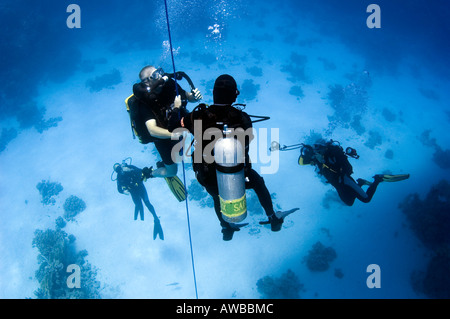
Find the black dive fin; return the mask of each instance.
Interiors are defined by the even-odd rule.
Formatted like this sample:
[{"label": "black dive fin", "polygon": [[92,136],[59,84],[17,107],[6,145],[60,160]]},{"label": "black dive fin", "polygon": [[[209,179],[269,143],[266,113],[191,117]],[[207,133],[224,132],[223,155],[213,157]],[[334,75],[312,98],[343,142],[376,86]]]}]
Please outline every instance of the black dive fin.
[{"label": "black dive fin", "polygon": [[293,208],[293,209],[286,211],[280,211],[275,213],[275,214],[278,218],[283,219],[289,215],[293,213],[298,210],[300,209],[298,208]]},{"label": "black dive fin", "polygon": [[153,239],[155,240],[158,235],[161,240],[164,240],[164,236],[162,228],[159,220],[155,220],[154,222]]},{"label": "black dive fin", "polygon": [[[275,212],[276,217],[280,219],[283,219],[289,215],[300,209],[298,208],[293,208],[293,209],[285,211],[281,211]],[[264,225],[272,223],[268,219],[267,221],[263,221],[259,222],[260,225]]]}]

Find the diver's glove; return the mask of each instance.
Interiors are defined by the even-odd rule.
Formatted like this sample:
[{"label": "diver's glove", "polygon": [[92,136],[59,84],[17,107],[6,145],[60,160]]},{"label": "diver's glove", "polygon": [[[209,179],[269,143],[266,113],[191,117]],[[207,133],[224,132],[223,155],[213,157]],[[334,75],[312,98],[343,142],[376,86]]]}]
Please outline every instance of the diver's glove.
[{"label": "diver's glove", "polygon": [[199,88],[196,88],[191,91],[191,93],[192,95],[195,100],[195,101],[199,101],[203,98],[201,92],[197,89]]},{"label": "diver's glove", "polygon": [[174,104],[173,105],[174,109],[178,109],[182,106],[181,95],[177,95],[174,100]]},{"label": "diver's glove", "polygon": [[145,181],[149,178],[153,178],[154,176],[152,174],[153,169],[151,165],[150,169],[149,167],[144,167],[142,170],[142,180]]}]

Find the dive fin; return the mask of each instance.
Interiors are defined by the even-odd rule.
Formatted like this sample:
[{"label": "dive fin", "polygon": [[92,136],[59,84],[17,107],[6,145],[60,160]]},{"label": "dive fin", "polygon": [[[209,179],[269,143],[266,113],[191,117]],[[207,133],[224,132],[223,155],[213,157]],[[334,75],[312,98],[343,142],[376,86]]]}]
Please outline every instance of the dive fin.
[{"label": "dive fin", "polygon": [[184,185],[177,175],[172,177],[166,177],[164,178],[167,183],[167,184],[174,195],[179,202],[185,201],[186,197],[186,193]]},{"label": "dive fin", "polygon": [[161,240],[164,240],[164,236],[162,228],[159,220],[155,219],[154,224],[153,237],[154,241],[158,235]]},{"label": "dive fin", "polygon": [[298,208],[293,208],[293,209],[286,211],[279,211],[274,214],[278,217],[277,218],[283,219],[287,216],[293,213],[298,210],[300,209]]},{"label": "dive fin", "polygon": [[409,178],[410,176],[410,174],[400,174],[396,175],[384,174],[380,174],[381,178],[382,176],[382,181],[387,182],[395,182],[405,180]]},{"label": "dive fin", "polygon": [[226,241],[230,241],[233,237],[234,232],[239,231],[241,230],[239,229],[248,225],[248,223],[234,224],[236,223],[228,223],[228,225],[222,227],[223,240]]},{"label": "dive fin", "polygon": [[[300,209],[298,208],[293,208],[293,209],[286,211],[281,211],[275,212],[275,216],[279,219],[284,219],[284,218],[298,210]],[[258,223],[261,225],[271,224],[271,220],[266,220],[268,221],[262,221]]]}]

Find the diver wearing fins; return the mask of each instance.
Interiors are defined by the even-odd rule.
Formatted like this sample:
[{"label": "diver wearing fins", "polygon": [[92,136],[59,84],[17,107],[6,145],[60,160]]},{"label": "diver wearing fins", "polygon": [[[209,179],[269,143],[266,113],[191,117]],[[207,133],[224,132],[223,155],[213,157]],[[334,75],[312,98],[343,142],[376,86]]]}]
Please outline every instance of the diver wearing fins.
[{"label": "diver wearing fins", "polygon": [[[312,165],[316,167],[320,175],[324,176],[327,181],[336,189],[341,200],[348,206],[352,206],[357,199],[364,203],[369,203],[372,199],[380,182],[394,182],[403,180],[409,178],[409,174],[392,175],[384,174],[378,174],[373,177],[374,181],[370,182],[360,178],[355,181],[351,176],[353,173],[353,168],[347,157],[359,158],[355,149],[347,147],[344,153],[344,149],[336,142],[331,140],[327,142],[322,141],[313,145],[309,145],[301,144],[301,154],[298,161],[299,165]],[[361,187],[366,185],[369,186],[365,192]]]},{"label": "diver wearing fins", "polygon": [[134,218],[135,221],[139,215],[141,221],[144,221],[144,208],[142,202],[142,200],[154,218],[154,231],[153,238],[155,239],[157,235],[163,240],[164,238],[163,232],[160,223],[159,219],[152,204],[150,203],[146,189],[142,181],[142,170],[130,164],[124,163],[121,164],[117,163],[114,164],[113,168],[117,175],[117,189],[120,194],[130,194],[135,205]]},{"label": "diver wearing fins", "polygon": [[177,72],[177,74],[170,74],[164,73],[163,69],[152,66],[146,66],[139,73],[140,82],[133,85],[133,95],[145,106],[139,110],[146,128],[150,134],[157,150],[161,157],[163,165],[154,170],[145,167],[143,171],[145,178],[156,177],[172,177],[176,176],[177,170],[177,164],[172,161],[171,152],[174,145],[178,143],[178,135],[170,133],[167,129],[167,115],[173,106],[174,101],[177,89],[182,101],[182,107],[184,108],[188,102],[195,102],[201,100],[202,96],[197,88],[193,88],[191,92],[187,92],[178,85],[173,78],[179,79],[183,76],[188,77],[182,72]]},{"label": "diver wearing fins", "polygon": [[[271,224],[271,230],[275,232],[280,230],[285,217],[291,213],[295,212],[298,208],[285,212],[275,212],[273,206],[272,199],[263,179],[252,167],[248,153],[250,142],[253,138],[252,133],[239,137],[240,132],[251,132],[252,126],[252,120],[248,114],[232,105],[240,93],[233,77],[224,73],[215,80],[213,95],[214,104],[210,106],[201,103],[190,113],[183,109],[179,100],[175,99],[175,108],[169,119],[169,132],[181,126],[194,135],[197,148],[193,151],[193,169],[199,182],[213,198],[215,211],[222,228],[223,240],[227,241],[231,240],[235,231],[239,231],[247,223],[239,224],[246,215],[245,189],[253,189],[256,193],[259,200],[269,220],[259,224]],[[239,150],[241,161],[226,167],[217,161],[218,146],[223,140],[225,148],[230,146]],[[214,129],[222,139],[212,139],[206,131],[210,132]],[[205,149],[211,149],[212,144],[214,148],[214,154],[210,160],[206,159],[211,153],[205,152]],[[201,136],[196,136],[195,131],[196,125],[201,125]],[[234,130],[236,137],[228,138],[230,129]],[[225,183],[222,178],[228,178],[229,184]],[[225,197],[231,193],[235,193],[229,198]],[[230,205],[234,205],[233,209],[229,209]],[[240,214],[235,214],[238,209]]]}]

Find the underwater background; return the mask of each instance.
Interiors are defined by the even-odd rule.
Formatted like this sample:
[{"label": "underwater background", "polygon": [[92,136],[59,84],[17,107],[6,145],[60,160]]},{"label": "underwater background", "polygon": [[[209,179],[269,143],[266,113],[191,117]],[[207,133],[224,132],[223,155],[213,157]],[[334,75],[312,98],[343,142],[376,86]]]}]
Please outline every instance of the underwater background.
[{"label": "underwater background", "polygon": [[[167,0],[176,69],[187,73],[202,93],[204,103],[211,103],[214,79],[225,72],[236,78],[241,94],[236,102],[245,103],[248,114],[270,116],[270,120],[253,125],[257,131],[266,127],[268,134],[252,144],[254,167],[259,173],[272,164],[277,165],[274,173],[262,175],[278,209],[301,208],[286,219],[280,232],[274,233],[257,222],[266,218],[252,190],[248,190],[248,226],[235,233],[232,241],[224,243],[210,198],[196,181],[190,164],[186,162],[186,183],[198,298],[450,298],[450,140],[449,5],[445,0],[424,1],[376,0],[267,1]],[[145,209],[145,221],[133,220],[134,206],[130,197],[119,194],[112,178],[113,164],[127,159],[140,168],[154,165],[159,159],[153,144],[141,145],[132,135],[125,103],[143,65],[162,66],[167,73],[172,71],[164,1],[75,0],[67,1],[5,1],[1,3],[0,18],[1,47],[0,142],[0,298],[195,298],[185,202],[176,202],[163,179],[150,179],[144,184],[164,230],[164,240],[153,239],[153,220]],[[350,159],[356,177],[369,179],[377,173],[412,174],[407,181],[380,184],[372,202],[343,206],[334,189],[320,178],[311,166],[298,166],[299,150],[269,153],[270,142],[278,137],[281,145],[312,142],[317,137],[334,140],[357,149],[360,159]],[[367,7],[374,2],[381,8],[381,28],[369,28]],[[67,288],[68,265],[81,266],[81,288]],[[68,28],[69,4],[77,4],[81,9],[81,28]],[[379,265],[381,288],[368,288],[369,265]],[[278,129],[279,136],[271,135],[271,129]],[[177,174],[182,178],[181,163]],[[179,84],[188,90],[186,81]]]}]

